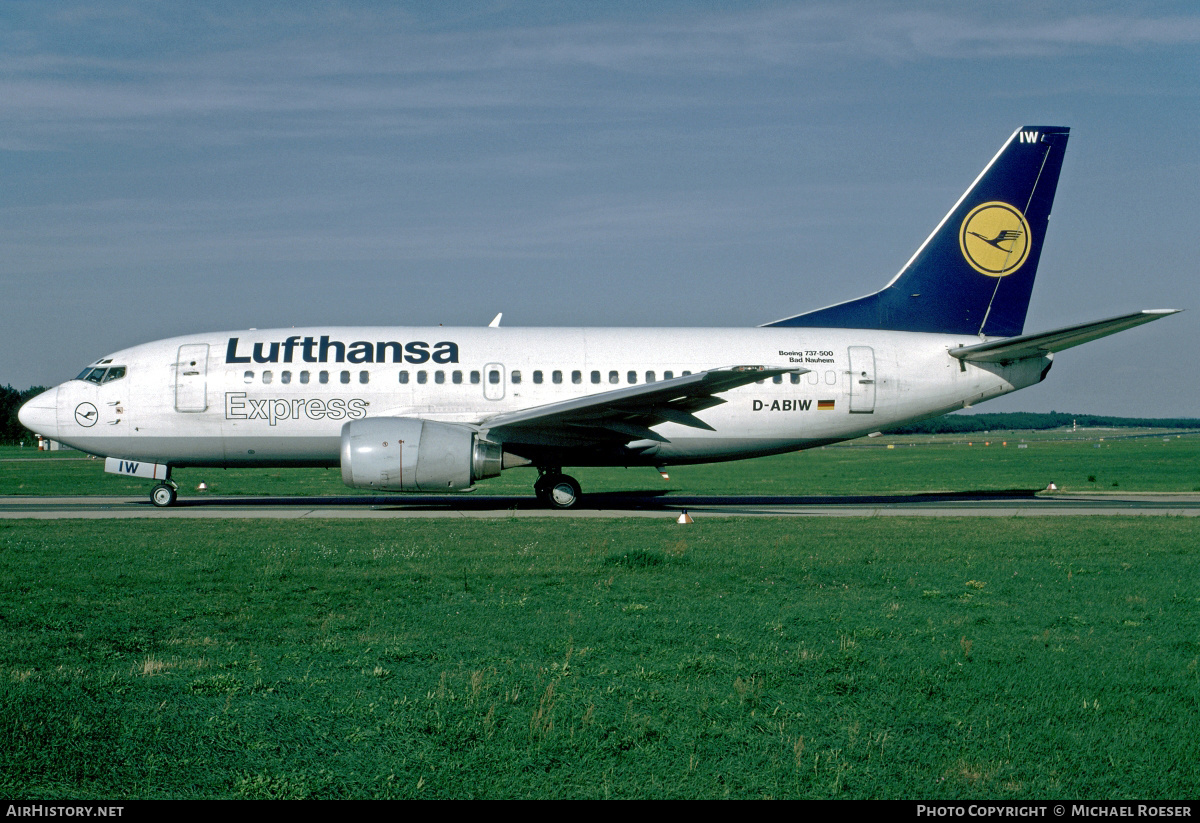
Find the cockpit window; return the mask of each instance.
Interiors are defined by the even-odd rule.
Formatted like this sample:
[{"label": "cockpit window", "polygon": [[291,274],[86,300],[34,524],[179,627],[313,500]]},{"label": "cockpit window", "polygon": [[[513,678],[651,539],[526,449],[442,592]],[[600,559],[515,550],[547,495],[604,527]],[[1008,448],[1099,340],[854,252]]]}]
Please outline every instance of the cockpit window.
[{"label": "cockpit window", "polygon": [[96,384],[108,383],[123,378],[126,374],[126,366],[89,366],[75,378]]}]

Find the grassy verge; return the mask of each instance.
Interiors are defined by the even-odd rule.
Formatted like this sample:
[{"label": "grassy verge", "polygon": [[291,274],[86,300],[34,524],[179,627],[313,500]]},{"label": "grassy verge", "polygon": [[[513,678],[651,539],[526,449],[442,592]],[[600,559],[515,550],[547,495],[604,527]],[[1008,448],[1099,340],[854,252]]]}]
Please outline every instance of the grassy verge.
[{"label": "grassy verge", "polygon": [[[826,495],[900,492],[1041,489],[1053,482],[1065,491],[1200,491],[1200,436],[1104,437],[1103,433],[1076,439],[1050,440],[1045,433],[995,432],[978,437],[916,436],[872,439],[794,454],[722,464],[671,467],[669,481],[662,481],[653,469],[571,469],[587,492],[662,490],[689,494]],[[0,450],[0,495],[147,495],[152,482],[103,473],[103,463],[69,452],[40,453],[10,448]],[[345,486],[336,469],[187,469],[174,472],[183,496],[193,495],[202,481],[211,495],[341,495],[365,493]],[[516,469],[479,484],[480,493],[532,495],[533,469]]]},{"label": "grassy verge", "polygon": [[681,528],[667,518],[583,524],[555,519],[506,521],[207,522],[0,522],[0,795],[11,797],[670,797],[1179,798],[1200,793],[1200,613],[1199,522],[1162,517],[975,521],[947,519],[706,520]]}]

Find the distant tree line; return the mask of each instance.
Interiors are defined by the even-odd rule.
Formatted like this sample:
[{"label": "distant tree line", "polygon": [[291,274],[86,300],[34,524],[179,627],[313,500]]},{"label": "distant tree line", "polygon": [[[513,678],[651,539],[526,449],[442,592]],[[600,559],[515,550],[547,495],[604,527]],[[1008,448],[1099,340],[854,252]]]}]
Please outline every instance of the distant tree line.
[{"label": "distant tree line", "polygon": [[1048,413],[1019,412],[1012,413],[950,414],[924,421],[913,423],[887,430],[890,434],[926,434],[961,433],[997,430],[1043,430],[1076,426],[1090,428],[1149,428],[1200,429],[1200,418],[1130,418],[1080,414],[1061,413],[1052,411]]},{"label": "distant tree line", "polygon": [[29,399],[46,390],[40,386],[34,386],[22,392],[16,390],[7,384],[0,387],[0,443],[13,444],[23,441],[28,445],[36,444],[36,437],[18,422],[17,413],[21,405]]}]

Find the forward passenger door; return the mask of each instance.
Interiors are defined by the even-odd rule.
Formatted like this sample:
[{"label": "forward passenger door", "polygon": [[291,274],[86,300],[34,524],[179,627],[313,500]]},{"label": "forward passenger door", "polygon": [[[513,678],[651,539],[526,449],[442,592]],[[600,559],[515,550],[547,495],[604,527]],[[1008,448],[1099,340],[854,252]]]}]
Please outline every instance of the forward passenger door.
[{"label": "forward passenger door", "polygon": [[207,408],[207,372],[208,344],[187,344],[179,347],[175,367],[176,376],[175,395],[175,408],[177,412],[194,413],[204,412]]}]

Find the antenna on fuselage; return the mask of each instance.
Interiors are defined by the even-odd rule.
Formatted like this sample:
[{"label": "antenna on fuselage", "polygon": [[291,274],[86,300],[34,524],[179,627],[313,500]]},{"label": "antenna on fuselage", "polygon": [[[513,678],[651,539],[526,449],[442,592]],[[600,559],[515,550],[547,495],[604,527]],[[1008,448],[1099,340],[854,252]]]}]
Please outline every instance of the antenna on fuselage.
[{"label": "antenna on fuselage", "polygon": [[491,328],[499,328],[503,312],[499,312],[488,325]]}]

